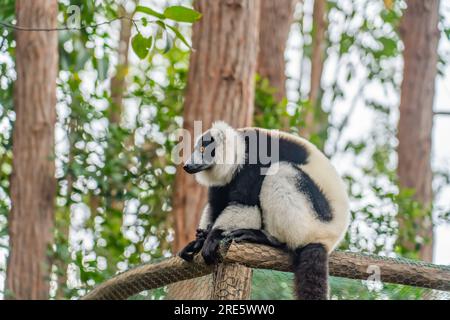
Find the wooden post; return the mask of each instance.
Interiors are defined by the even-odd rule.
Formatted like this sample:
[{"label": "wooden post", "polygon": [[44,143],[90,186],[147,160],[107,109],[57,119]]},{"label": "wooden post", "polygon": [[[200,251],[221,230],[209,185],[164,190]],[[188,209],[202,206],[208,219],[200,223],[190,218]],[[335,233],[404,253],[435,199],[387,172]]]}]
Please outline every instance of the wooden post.
[{"label": "wooden post", "polygon": [[221,263],[215,267],[213,275],[213,288],[211,296],[211,299],[216,300],[241,300],[250,299],[251,285],[252,269],[236,263]]}]

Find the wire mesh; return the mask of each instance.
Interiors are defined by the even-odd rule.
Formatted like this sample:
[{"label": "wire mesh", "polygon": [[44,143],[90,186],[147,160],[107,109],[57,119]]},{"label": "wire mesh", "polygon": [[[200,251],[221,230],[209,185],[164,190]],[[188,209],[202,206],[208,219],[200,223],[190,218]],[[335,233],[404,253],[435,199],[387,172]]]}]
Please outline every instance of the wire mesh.
[{"label": "wire mesh", "polygon": [[[250,299],[293,299],[293,277],[288,253],[265,246],[250,244],[233,244],[228,248],[222,247],[223,265],[238,266],[232,270],[232,276],[218,281],[218,267],[206,266],[199,255],[191,262],[187,262],[178,257],[173,257],[154,264],[148,264],[130,270],[111,279],[100,285],[87,295],[83,299],[191,299],[199,300],[215,298],[228,299],[235,297],[248,297],[237,292],[242,284],[235,280],[246,272],[251,278],[248,290]],[[405,259],[397,259],[345,252],[335,252],[330,257],[330,299],[427,299],[450,300],[450,267],[436,265]]]},{"label": "wire mesh", "polygon": [[[334,300],[341,300],[345,299],[360,300],[450,300],[450,292],[395,284],[379,283],[376,287],[366,282],[368,281],[334,277],[330,277],[330,298]],[[252,279],[250,300],[290,300],[295,299],[293,292],[293,273],[261,269],[254,269]],[[187,299],[200,300],[206,300],[210,299],[213,285],[212,280],[212,275],[206,276],[178,282],[172,285],[142,292],[129,298],[132,300],[159,300],[163,299],[176,300],[183,300]]]}]

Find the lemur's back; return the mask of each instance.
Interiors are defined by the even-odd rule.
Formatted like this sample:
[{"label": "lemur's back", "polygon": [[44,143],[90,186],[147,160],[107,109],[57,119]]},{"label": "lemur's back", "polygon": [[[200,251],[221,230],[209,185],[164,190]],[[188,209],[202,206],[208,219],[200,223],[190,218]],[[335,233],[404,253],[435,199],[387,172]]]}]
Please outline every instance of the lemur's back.
[{"label": "lemur's back", "polygon": [[[246,134],[252,132],[263,133],[271,137],[275,137],[280,139],[280,143],[285,145],[280,147],[280,161],[286,161],[294,163],[298,165],[313,178],[323,191],[331,196],[334,195],[330,200],[337,200],[340,198],[347,202],[348,198],[342,180],[328,158],[313,144],[307,140],[301,137],[281,131],[275,130],[271,130],[255,127],[246,127],[238,129],[239,132]],[[290,148],[286,154],[286,147]]]},{"label": "lemur's back", "polygon": [[[294,167],[299,169],[299,171],[293,170],[290,174],[295,174],[297,181],[297,190],[307,195],[313,209],[316,213],[316,217],[324,223],[324,228],[318,224],[317,228],[323,230],[317,232],[331,232],[330,237],[336,240],[329,240],[329,250],[335,248],[333,242],[339,242],[343,233],[346,229],[349,222],[349,214],[348,199],[344,183],[327,157],[315,146],[305,139],[281,131],[250,127],[237,130],[247,136],[255,133],[259,135],[263,134],[279,140],[279,159],[280,163],[290,162]],[[272,179],[279,184],[281,176],[291,169],[282,166],[280,170],[285,170]],[[312,219],[311,224],[317,224],[316,219]],[[267,193],[273,192],[270,187]],[[283,184],[289,184],[285,180]]]}]

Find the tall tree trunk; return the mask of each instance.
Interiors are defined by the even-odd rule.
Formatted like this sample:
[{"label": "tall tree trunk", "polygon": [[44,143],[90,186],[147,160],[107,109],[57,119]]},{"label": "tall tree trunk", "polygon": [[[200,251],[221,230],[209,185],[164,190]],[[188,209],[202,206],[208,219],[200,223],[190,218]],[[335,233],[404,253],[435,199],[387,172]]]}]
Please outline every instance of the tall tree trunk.
[{"label": "tall tree trunk", "polygon": [[[128,61],[129,46],[132,28],[132,22],[128,19],[121,19],[119,41],[117,49],[118,59],[115,75],[112,77],[110,86],[111,94],[111,102],[109,116],[110,124],[119,126],[123,113],[123,100],[126,89],[126,78],[129,66]],[[124,208],[124,201],[113,198],[111,202],[111,208],[122,212]],[[132,17],[123,6],[119,6],[119,15],[123,17]],[[117,194],[120,190],[114,189],[110,191],[112,195]],[[126,141],[128,145],[132,143],[132,141]],[[115,185],[112,182],[111,185]]]},{"label": "tall tree trunk", "polygon": [[[194,7],[203,14],[202,20],[193,26],[193,46],[195,50],[191,55],[186,98],[184,109],[184,127],[193,135],[193,129],[194,121],[202,121],[203,130],[208,129],[215,120],[223,120],[236,127],[241,127],[251,125],[253,116],[254,86],[254,79],[258,50],[259,0],[223,0],[217,1],[197,0]],[[186,174],[182,170],[178,170],[176,177],[173,215],[175,227],[174,251],[180,250],[188,241],[193,239],[202,209],[206,202],[207,189],[199,186],[192,176]]]},{"label": "tall tree trunk", "polygon": [[[13,135],[13,173],[11,179],[11,193],[12,207],[9,219],[10,249],[7,272],[7,289],[14,299],[47,299],[49,294],[49,279],[50,271],[47,253],[52,242],[54,221],[54,202],[56,190],[54,155],[54,131],[56,120],[56,80],[58,63],[57,42],[57,32],[16,31],[16,63],[17,79],[15,83],[14,99],[16,118]],[[17,25],[31,28],[55,28],[57,21],[57,0],[38,1],[16,0]]]},{"label": "tall tree trunk", "polygon": [[[435,79],[437,72],[437,63],[438,59],[437,50],[439,38],[438,24],[439,18],[439,0],[408,0],[406,11],[402,19],[400,29],[402,39],[405,47],[404,52],[404,64],[403,81],[401,89],[400,118],[398,125],[398,175],[401,188],[410,188],[415,190],[414,198],[418,201],[427,209],[431,206],[433,198],[432,187],[431,155],[433,116],[433,102],[435,90]],[[427,241],[419,248],[419,257],[426,261],[431,261],[433,248],[432,242],[433,230],[431,213],[419,218],[403,215],[399,211],[400,235],[405,233],[406,224],[418,226],[412,231],[411,237],[399,237],[399,244],[408,250],[415,251],[417,246],[415,237],[419,236]]]},{"label": "tall tree trunk", "polygon": [[319,108],[321,108],[321,97],[322,93],[321,84],[322,75],[325,58],[327,22],[327,15],[326,0],[314,0],[313,15],[312,43],[311,62],[310,90],[309,94],[310,108],[305,115],[305,127],[302,133],[306,138],[310,138],[314,134],[318,134],[321,129],[320,123],[318,123],[315,115],[320,112]]},{"label": "tall tree trunk", "polygon": [[260,31],[259,35],[260,47],[258,58],[257,72],[264,78],[268,79],[271,86],[277,90],[275,94],[276,99],[280,101],[286,97],[286,86],[285,63],[285,59],[284,55],[291,25],[293,21],[295,6],[299,0],[280,0],[276,1],[270,0],[261,0]]},{"label": "tall tree trunk", "polygon": [[[111,80],[111,108],[109,116],[109,119],[111,123],[119,124],[121,119],[122,113],[123,98],[126,87],[125,79],[128,72],[128,56],[132,27],[132,22],[128,19],[120,19],[120,34],[117,52],[118,52],[118,61],[115,74]],[[130,15],[123,6],[119,6],[119,16],[132,18]]]},{"label": "tall tree trunk", "polygon": [[[186,99],[184,109],[184,128],[188,130],[193,138],[194,130],[194,121],[202,121],[202,130],[208,129],[215,120],[223,120],[236,127],[248,126],[252,124],[254,107],[254,80],[259,43],[258,32],[259,28],[260,0],[220,0],[216,1],[198,0],[194,5],[197,10],[203,13],[203,18],[193,27],[193,46],[196,50],[191,54]],[[207,200],[207,192],[206,188],[199,186],[192,176],[185,173],[181,170],[177,170],[175,185],[175,193],[173,214],[175,229],[174,251],[178,251],[189,241],[193,239],[203,207]],[[228,279],[232,271],[240,270],[240,277],[235,279],[238,284],[234,291],[249,293],[248,287],[251,279],[251,271],[243,266],[221,266],[217,268],[215,283],[222,283]],[[205,296],[204,291],[208,290],[207,296],[215,297],[211,287],[205,287],[202,283],[179,283],[168,288],[171,298],[179,298],[179,289],[187,285],[195,288],[200,286],[200,290],[193,289],[191,299],[199,298]],[[239,298],[249,298],[242,294]],[[203,293],[197,297],[198,292]]]}]

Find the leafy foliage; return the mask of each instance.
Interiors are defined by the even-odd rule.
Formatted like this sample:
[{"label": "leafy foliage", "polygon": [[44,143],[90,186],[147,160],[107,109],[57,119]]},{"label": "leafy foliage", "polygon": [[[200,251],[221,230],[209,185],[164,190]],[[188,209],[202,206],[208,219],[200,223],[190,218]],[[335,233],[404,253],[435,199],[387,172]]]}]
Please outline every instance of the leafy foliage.
[{"label": "leafy foliage", "polygon": [[[164,13],[160,13],[148,7],[142,6],[137,6],[135,12],[138,13],[142,13],[150,16],[156,18],[155,24],[159,26],[165,33],[166,43],[166,53],[172,45],[171,35],[167,32],[170,30],[174,33],[175,37],[179,38],[186,46],[190,47],[190,46],[183,34],[176,28],[165,21],[166,20],[171,20],[177,22],[193,23],[197,21],[202,17],[201,13],[189,8],[182,6],[177,5],[165,7]],[[137,56],[142,59],[145,59],[151,47],[151,37],[147,38],[138,33],[133,39],[133,49]],[[147,18],[143,16],[142,20],[145,26],[147,23]]]}]

